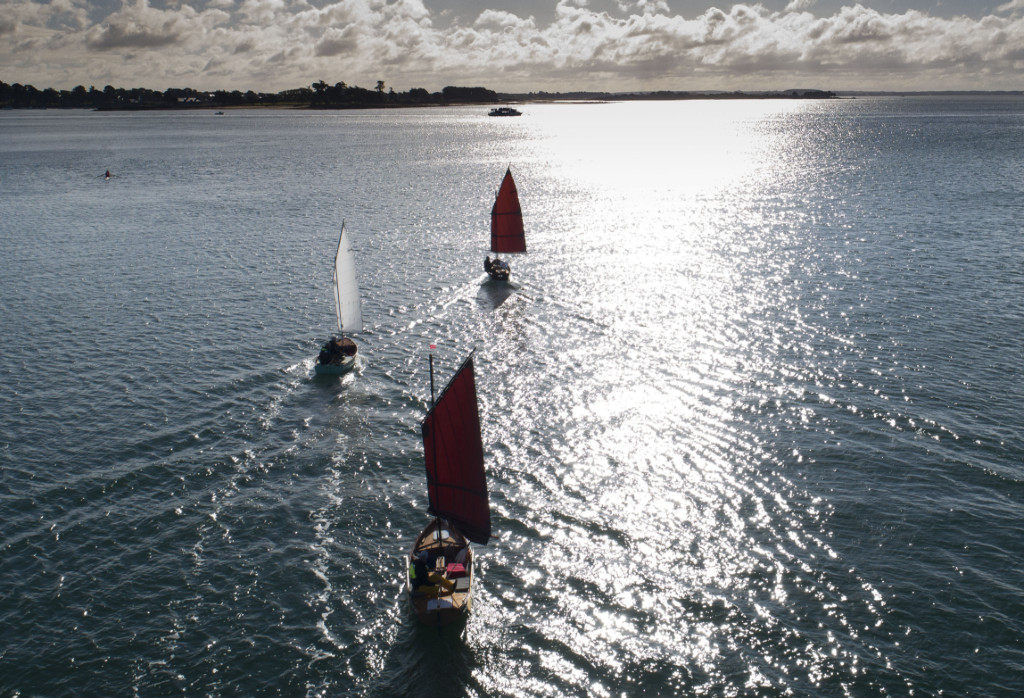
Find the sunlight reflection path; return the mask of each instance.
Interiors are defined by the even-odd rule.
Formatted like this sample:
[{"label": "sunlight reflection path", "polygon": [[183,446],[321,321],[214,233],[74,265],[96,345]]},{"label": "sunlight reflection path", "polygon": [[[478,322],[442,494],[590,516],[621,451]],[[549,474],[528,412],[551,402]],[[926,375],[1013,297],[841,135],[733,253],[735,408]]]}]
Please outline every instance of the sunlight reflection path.
[{"label": "sunlight reflection path", "polygon": [[[814,269],[794,233],[803,215],[775,195],[779,182],[802,170],[799,149],[787,141],[786,119],[798,118],[803,105],[711,103],[673,110],[632,105],[595,106],[593,114],[552,109],[550,117],[538,109],[537,180],[523,179],[532,193],[536,264],[532,305],[512,304],[494,320],[499,339],[487,354],[508,363],[494,366],[506,391],[490,391],[488,413],[501,421],[486,430],[509,498],[529,504],[529,519],[506,522],[511,533],[490,558],[483,612],[476,622],[494,632],[505,623],[529,617],[531,599],[560,609],[537,620],[529,632],[565,651],[522,648],[579,692],[593,671],[625,680],[652,672],[678,691],[745,680],[750,690],[791,685],[780,673],[804,666],[803,685],[814,686],[855,666],[862,651],[854,624],[879,622],[876,594],[865,580],[856,580],[868,598],[847,617],[849,579],[833,579],[842,568],[824,530],[824,509],[786,476],[765,418],[814,379],[817,367],[788,364],[791,353],[846,339],[821,335],[801,313],[802,279]],[[822,607],[848,634],[823,633],[799,609]],[[570,200],[589,204],[574,211],[562,210],[558,187],[572,188]],[[630,138],[630,128],[666,134],[656,151],[649,136]],[[515,346],[528,344],[539,361],[523,366]],[[551,387],[542,396],[528,390],[527,380]],[[516,519],[512,503],[499,502],[503,516]]]}]

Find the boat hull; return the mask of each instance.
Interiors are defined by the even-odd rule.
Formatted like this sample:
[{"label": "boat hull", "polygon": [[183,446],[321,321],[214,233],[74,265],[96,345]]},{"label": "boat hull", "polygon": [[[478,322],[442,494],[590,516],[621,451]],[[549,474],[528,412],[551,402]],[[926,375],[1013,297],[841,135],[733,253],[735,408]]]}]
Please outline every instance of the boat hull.
[{"label": "boat hull", "polygon": [[487,271],[489,278],[496,281],[508,281],[510,276],[510,269],[506,268],[495,268]]},{"label": "boat hull", "polygon": [[[420,534],[414,543],[406,560],[406,589],[412,607],[421,623],[440,627],[464,621],[472,607],[473,556],[469,541],[449,522],[435,518]],[[430,574],[429,583],[414,587],[413,563],[422,552],[427,558],[426,564]],[[452,565],[462,564],[462,570],[453,569]],[[462,563],[453,562],[458,558]]]},{"label": "boat hull", "polygon": [[355,365],[355,356],[347,357],[340,362],[328,364],[316,363],[314,368],[316,375],[344,375],[353,369]]}]

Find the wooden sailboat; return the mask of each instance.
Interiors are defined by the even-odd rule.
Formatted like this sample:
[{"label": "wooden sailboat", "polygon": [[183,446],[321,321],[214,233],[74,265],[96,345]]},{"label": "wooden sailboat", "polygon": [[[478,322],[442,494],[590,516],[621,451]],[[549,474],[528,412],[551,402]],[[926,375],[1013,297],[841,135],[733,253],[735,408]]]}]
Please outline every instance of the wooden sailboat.
[{"label": "wooden sailboat", "polygon": [[355,333],[362,331],[362,320],[360,294],[356,277],[354,256],[343,222],[334,262],[333,289],[337,319],[338,336],[332,337],[321,349],[315,367],[316,375],[341,375],[351,370],[354,366],[358,348],[352,339],[341,334],[342,332]]},{"label": "wooden sailboat", "polygon": [[485,270],[493,280],[507,280],[510,275],[510,267],[507,261],[501,260],[499,255],[506,253],[526,253],[526,248],[522,212],[516,186],[509,167],[503,179],[491,211],[491,251],[497,254],[493,261],[488,255],[484,264]]},{"label": "wooden sailboat", "polygon": [[445,625],[464,619],[471,607],[474,576],[472,542],[485,545],[491,536],[490,514],[475,384],[472,353],[462,365],[421,424],[426,467],[429,503],[428,512],[435,517],[417,537],[408,555],[407,590],[413,607],[420,621],[432,625]]}]

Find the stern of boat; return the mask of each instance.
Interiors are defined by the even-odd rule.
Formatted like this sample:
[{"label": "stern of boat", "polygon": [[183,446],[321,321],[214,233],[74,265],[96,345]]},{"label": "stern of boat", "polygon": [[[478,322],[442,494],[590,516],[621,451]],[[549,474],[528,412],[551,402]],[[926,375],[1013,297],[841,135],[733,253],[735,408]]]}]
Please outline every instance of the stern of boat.
[{"label": "stern of boat", "polygon": [[[420,622],[429,625],[448,625],[464,620],[472,607],[473,552],[469,542],[450,523],[434,521],[420,534],[406,558],[406,590],[413,608]],[[424,585],[425,591],[414,590],[411,570],[416,559],[422,553],[426,553],[428,566],[434,584]],[[464,563],[454,563],[455,557],[462,548],[466,550]]]},{"label": "stern of boat", "polygon": [[314,369],[316,375],[335,376],[343,375],[354,369],[356,356],[350,356],[337,363],[324,364],[319,362],[315,364]]}]

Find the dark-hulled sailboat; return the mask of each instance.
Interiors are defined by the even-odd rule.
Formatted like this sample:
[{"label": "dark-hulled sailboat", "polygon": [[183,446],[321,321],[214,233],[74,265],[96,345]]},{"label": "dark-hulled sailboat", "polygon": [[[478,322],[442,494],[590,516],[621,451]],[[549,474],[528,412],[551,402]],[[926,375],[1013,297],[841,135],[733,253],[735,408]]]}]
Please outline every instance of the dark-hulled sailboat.
[{"label": "dark-hulled sailboat", "polygon": [[490,514],[475,384],[473,357],[472,353],[452,378],[421,424],[426,468],[429,504],[428,512],[435,517],[418,536],[408,555],[407,590],[413,607],[420,621],[431,625],[447,625],[465,618],[471,607],[474,575],[471,541],[485,546],[491,536]]},{"label": "dark-hulled sailboat", "polygon": [[513,253],[526,253],[526,247],[522,211],[516,186],[509,167],[503,179],[491,211],[491,251],[497,254],[493,261],[489,256],[485,259],[484,268],[492,280],[508,280],[510,273],[510,267],[507,261],[500,259],[500,254]]}]

